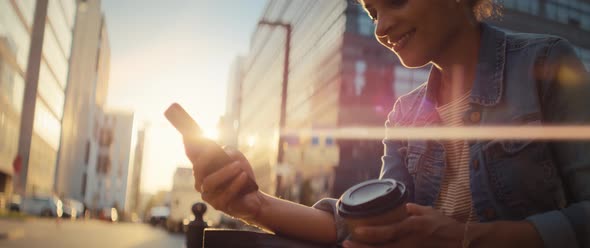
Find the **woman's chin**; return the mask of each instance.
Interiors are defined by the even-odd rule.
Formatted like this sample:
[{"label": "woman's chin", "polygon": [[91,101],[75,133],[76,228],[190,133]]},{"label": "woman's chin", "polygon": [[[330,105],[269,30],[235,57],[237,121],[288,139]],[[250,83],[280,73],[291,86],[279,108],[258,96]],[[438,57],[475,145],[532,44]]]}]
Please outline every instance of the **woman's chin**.
[{"label": "woman's chin", "polygon": [[402,56],[398,55],[400,61],[404,67],[411,68],[419,68],[424,66],[428,64],[429,62],[428,60],[419,58],[412,56]]}]

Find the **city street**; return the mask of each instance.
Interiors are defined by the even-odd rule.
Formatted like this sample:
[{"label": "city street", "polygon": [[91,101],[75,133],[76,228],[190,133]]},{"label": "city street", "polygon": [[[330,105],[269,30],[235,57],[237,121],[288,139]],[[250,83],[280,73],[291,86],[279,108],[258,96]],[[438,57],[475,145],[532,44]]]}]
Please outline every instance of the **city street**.
[{"label": "city street", "polygon": [[159,228],[155,228],[145,224],[119,223],[111,223],[93,220],[69,222],[71,221],[64,221],[58,224],[52,219],[34,219],[25,221],[12,221],[0,220],[0,226],[3,230],[7,228],[11,231],[10,237],[4,240],[0,240],[0,247],[11,248],[32,248],[36,247],[51,248],[72,247],[107,248],[151,248],[162,247],[179,248],[184,247],[184,236],[180,234],[170,234]]}]

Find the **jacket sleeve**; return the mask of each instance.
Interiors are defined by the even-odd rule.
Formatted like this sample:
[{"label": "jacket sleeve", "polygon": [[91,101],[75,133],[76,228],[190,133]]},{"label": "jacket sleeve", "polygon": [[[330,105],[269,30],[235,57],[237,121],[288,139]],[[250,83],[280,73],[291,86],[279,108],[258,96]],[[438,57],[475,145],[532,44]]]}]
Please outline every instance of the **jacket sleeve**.
[{"label": "jacket sleeve", "polygon": [[[405,163],[406,158],[407,142],[403,140],[390,139],[387,133],[385,139],[383,140],[384,148],[384,154],[382,157],[382,167],[380,175],[380,178],[391,178],[402,182],[406,185],[407,189],[410,194],[410,201],[414,202],[414,183]],[[398,126],[399,126],[403,113],[402,112],[402,103],[399,99],[394,106],[393,111],[388,115],[388,119],[386,123],[386,132]]]},{"label": "jacket sleeve", "polygon": [[[551,150],[565,186],[569,205],[563,209],[535,215],[527,218],[536,228],[544,242],[545,246],[550,248],[565,247],[590,247],[590,139],[581,141],[558,141],[550,143]],[[576,55],[574,49],[567,41],[560,39],[553,42],[544,57],[543,70],[543,76],[539,82],[542,88],[541,100],[543,108],[543,122],[547,125],[590,126],[590,78],[587,70]]]},{"label": "jacket sleeve", "polygon": [[[382,166],[380,178],[392,178],[404,182],[408,188],[409,192],[413,192],[413,184],[410,176],[404,164],[403,142],[398,140],[391,140],[386,137],[383,141],[385,148],[384,154],[382,157]],[[337,233],[338,244],[348,238],[349,233],[343,219],[337,213],[336,207],[337,199],[327,198],[319,201],[312,207],[328,212],[330,212],[334,216]],[[393,111],[388,115],[388,119],[386,122],[386,129],[388,129],[396,126],[401,115],[400,102],[399,99],[394,106]]]}]

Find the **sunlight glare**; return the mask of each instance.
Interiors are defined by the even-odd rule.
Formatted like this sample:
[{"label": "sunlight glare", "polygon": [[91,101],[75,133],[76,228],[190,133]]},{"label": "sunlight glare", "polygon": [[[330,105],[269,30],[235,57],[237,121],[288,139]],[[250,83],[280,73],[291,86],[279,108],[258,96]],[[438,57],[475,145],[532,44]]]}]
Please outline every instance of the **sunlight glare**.
[{"label": "sunlight glare", "polygon": [[207,138],[215,141],[219,139],[219,131],[216,129],[204,129],[203,132],[203,136]]},{"label": "sunlight glare", "polygon": [[253,135],[249,136],[247,139],[247,143],[249,147],[253,147],[256,143],[257,141],[257,137]]}]

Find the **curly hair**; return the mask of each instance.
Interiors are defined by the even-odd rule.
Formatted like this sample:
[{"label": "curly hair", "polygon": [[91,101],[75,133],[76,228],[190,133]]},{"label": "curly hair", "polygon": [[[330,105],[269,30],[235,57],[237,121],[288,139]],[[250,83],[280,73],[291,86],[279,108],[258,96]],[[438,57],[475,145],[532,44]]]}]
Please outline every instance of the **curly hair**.
[{"label": "curly hair", "polygon": [[[470,2],[469,3],[477,20],[482,21],[487,19],[501,16],[502,12],[502,5],[497,2],[497,0],[466,0]],[[362,0],[351,0],[351,2],[358,3],[362,4]]]},{"label": "curly hair", "polygon": [[501,5],[494,0],[469,0],[469,2],[478,21],[482,21],[489,18],[497,17],[501,15],[502,7]]}]

